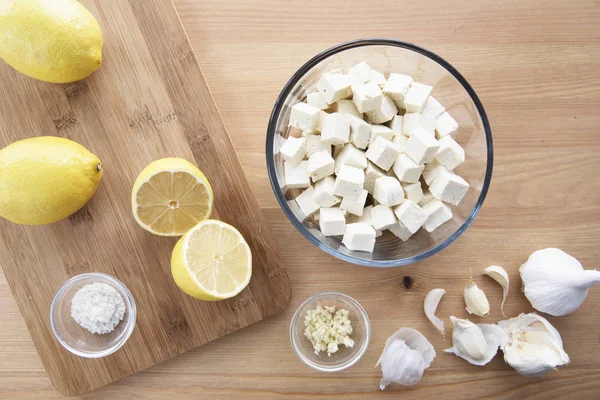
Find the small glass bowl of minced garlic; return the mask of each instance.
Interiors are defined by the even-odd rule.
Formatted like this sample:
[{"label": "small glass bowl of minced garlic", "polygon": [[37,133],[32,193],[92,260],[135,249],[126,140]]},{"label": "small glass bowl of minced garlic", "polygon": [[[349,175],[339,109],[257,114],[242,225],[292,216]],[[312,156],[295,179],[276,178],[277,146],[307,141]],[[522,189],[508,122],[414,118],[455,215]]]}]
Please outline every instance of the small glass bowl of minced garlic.
[{"label": "small glass bowl of minced garlic", "polygon": [[317,370],[325,372],[334,372],[343,370],[353,365],[360,359],[367,349],[370,339],[370,323],[366,311],[356,300],[349,296],[338,292],[323,292],[314,295],[305,300],[298,308],[292,318],[290,326],[290,341],[295,352],[302,362]]},{"label": "small glass bowl of minced garlic", "polygon": [[136,318],[136,305],[131,293],[123,283],[114,277],[103,273],[85,273],[73,277],[64,283],[55,296],[51,305],[50,316],[51,327],[55,336],[62,346],[72,353],[82,357],[91,358],[98,358],[108,356],[122,347],[128,339],[134,330]]}]

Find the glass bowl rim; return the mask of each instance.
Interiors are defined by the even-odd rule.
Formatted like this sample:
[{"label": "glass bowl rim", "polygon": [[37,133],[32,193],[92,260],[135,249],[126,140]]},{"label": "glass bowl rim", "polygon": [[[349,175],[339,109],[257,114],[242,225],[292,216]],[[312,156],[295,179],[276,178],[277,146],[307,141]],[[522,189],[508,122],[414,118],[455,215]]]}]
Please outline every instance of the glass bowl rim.
[{"label": "glass bowl rim", "polygon": [[[289,339],[293,349],[298,358],[306,365],[317,370],[324,372],[336,372],[341,371],[350,367],[360,360],[365,353],[369,345],[371,336],[371,327],[369,318],[367,312],[357,300],[350,296],[340,292],[330,291],[325,291],[314,294],[303,301],[298,307],[294,313],[290,322],[289,333]],[[301,353],[299,349],[299,345],[294,338],[295,326],[303,320],[301,317],[301,311],[305,306],[325,297],[334,297],[343,299],[354,306],[358,314],[364,318],[365,324],[365,340],[363,344],[349,360],[340,364],[335,364],[331,366],[321,366],[313,362]]]},{"label": "glass bowl rim", "polygon": [[[109,274],[95,273],[84,273],[76,275],[65,281],[55,295],[51,304],[50,311],[50,322],[52,331],[55,337],[64,348],[76,355],[86,358],[99,358],[107,356],[119,350],[127,341],[135,329],[137,311],[135,301],[131,293],[124,283]],[[55,322],[54,315],[59,302],[63,297],[67,289],[75,284],[89,278],[95,278],[104,281],[108,281],[121,294],[126,305],[126,309],[129,315],[127,325],[122,332],[118,341],[116,344],[104,350],[91,352],[78,349],[73,347],[66,342],[58,332]]]},{"label": "glass bowl rim", "polygon": [[[450,245],[468,228],[478,213],[486,197],[491,182],[493,166],[493,145],[491,129],[487,115],[482,104],[474,90],[465,78],[448,62],[433,52],[414,44],[393,39],[377,38],[361,39],[345,42],[334,46],[316,55],[298,69],[285,85],[275,102],[269,121],[266,138],[266,149],[267,169],[272,189],[279,204],[290,221],[304,237],[324,252],[344,261],[359,265],[371,267],[394,267],[407,265],[423,260],[436,254]],[[316,238],[293,213],[277,183],[273,149],[277,119],[289,94],[296,84],[303,78],[305,74],[322,61],[336,54],[349,49],[368,46],[387,46],[398,47],[414,51],[436,62],[453,76],[463,87],[475,105],[482,122],[486,139],[487,159],[485,176],[481,192],[473,209],[460,227],[441,243],[426,251],[407,258],[389,260],[367,260],[344,254],[328,246]]]}]

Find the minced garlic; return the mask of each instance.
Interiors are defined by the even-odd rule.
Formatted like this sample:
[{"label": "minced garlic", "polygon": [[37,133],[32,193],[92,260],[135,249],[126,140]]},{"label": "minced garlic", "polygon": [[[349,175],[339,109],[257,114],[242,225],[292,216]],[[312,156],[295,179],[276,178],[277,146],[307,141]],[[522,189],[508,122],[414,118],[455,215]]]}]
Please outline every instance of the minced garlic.
[{"label": "minced garlic", "polygon": [[336,306],[317,306],[315,310],[307,310],[304,323],[305,327],[304,336],[311,342],[317,355],[322,351],[327,351],[329,356],[338,351],[340,343],[350,348],[354,346],[354,342],[349,336],[352,332],[351,320],[348,317],[350,311],[343,309],[336,311]]}]

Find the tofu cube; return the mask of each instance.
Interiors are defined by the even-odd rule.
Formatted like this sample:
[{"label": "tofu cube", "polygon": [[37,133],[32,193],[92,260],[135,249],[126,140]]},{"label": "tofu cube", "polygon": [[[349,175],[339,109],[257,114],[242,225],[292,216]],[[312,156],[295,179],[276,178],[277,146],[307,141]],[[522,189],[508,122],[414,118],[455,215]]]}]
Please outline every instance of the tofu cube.
[{"label": "tofu cube", "polygon": [[304,214],[307,217],[319,210],[320,206],[313,200],[314,191],[313,187],[309,187],[300,194],[295,199],[300,209]]},{"label": "tofu cube", "polygon": [[347,98],[350,93],[350,81],[347,75],[335,73],[324,73],[321,77],[316,86],[320,93],[324,97],[328,104],[332,104],[341,99]]},{"label": "tofu cube", "polygon": [[421,112],[422,115],[434,119],[444,112],[445,108],[431,95],[426,102]]},{"label": "tofu cube", "polygon": [[367,160],[364,151],[358,149],[350,143],[344,146],[344,147],[335,159],[335,166],[334,170],[336,174],[343,165],[348,165],[363,169],[367,168]]},{"label": "tofu cube", "polygon": [[314,153],[322,151],[328,152],[330,155],[332,152],[332,146],[328,144],[322,143],[320,135],[314,135],[310,134],[306,136],[306,155],[309,157],[313,155]]},{"label": "tofu cube", "polygon": [[321,131],[321,139],[323,143],[333,145],[338,145],[347,143],[349,141],[350,129],[348,120],[338,113],[334,113],[332,114],[328,114],[323,117]]},{"label": "tofu cube", "polygon": [[359,112],[356,107],[352,100],[342,99],[344,100],[340,100],[333,104],[333,111],[345,116],[347,114],[363,119],[363,114]]},{"label": "tofu cube", "polygon": [[427,219],[427,215],[419,205],[413,201],[409,200],[405,200],[402,204],[394,208],[394,212],[399,221],[413,234],[424,224]]},{"label": "tofu cube", "polygon": [[403,119],[404,117],[400,115],[396,115],[386,124],[395,134],[395,136],[402,135],[403,133]]},{"label": "tofu cube", "polygon": [[297,165],[303,160],[307,153],[306,145],[306,141],[304,137],[297,138],[289,136],[283,146],[281,147],[280,152],[285,161],[292,165]]},{"label": "tofu cube", "polygon": [[360,149],[366,149],[370,143],[370,139],[372,131],[371,125],[366,122],[362,119],[350,114],[346,114],[345,116],[349,123],[350,127],[350,142],[356,147]]},{"label": "tofu cube", "polygon": [[380,204],[373,207],[371,211],[371,216],[373,228],[377,230],[383,230],[388,229],[397,223],[397,220],[391,208],[386,206],[382,204]]},{"label": "tofu cube", "polygon": [[390,207],[400,204],[404,201],[404,192],[401,186],[399,181],[394,177],[386,176],[376,180],[375,185],[373,196],[379,203],[384,205]]},{"label": "tofu cube", "polygon": [[328,102],[326,101],[321,92],[314,92],[316,93],[311,93],[307,95],[306,103],[321,110],[326,110],[329,106]]},{"label": "tofu cube", "polygon": [[424,180],[427,185],[431,185],[431,184],[441,169],[445,168],[441,165],[435,160],[430,163],[426,164],[424,169],[422,173]]},{"label": "tofu cube", "polygon": [[347,165],[343,165],[338,172],[334,184],[333,194],[339,196],[344,197],[355,198],[360,196],[363,190],[364,180],[364,171],[361,169]]},{"label": "tofu cube", "polygon": [[395,162],[393,167],[393,171],[398,179],[402,182],[413,183],[418,182],[420,176],[425,167],[424,165],[419,165],[415,163],[412,159],[405,154],[401,154]]},{"label": "tofu cube", "polygon": [[419,203],[422,199],[424,195],[420,181],[413,183],[403,183],[402,186],[404,193],[405,198],[414,202]]},{"label": "tofu cube", "polygon": [[358,216],[362,216],[364,207],[367,198],[368,192],[364,188],[361,193],[358,197],[344,197],[340,205],[340,208],[350,214]]},{"label": "tofu cube", "polygon": [[417,113],[421,111],[429,97],[433,87],[431,86],[415,82],[413,82],[407,92],[404,98],[404,102],[405,108],[407,113]]},{"label": "tofu cube", "polygon": [[375,183],[377,179],[381,178],[386,176],[386,173],[374,164],[368,160],[367,167],[365,170],[365,178],[364,187],[370,194],[374,194]]},{"label": "tofu cube", "polygon": [[317,152],[310,156],[307,167],[309,175],[313,182],[317,182],[325,177],[333,174],[334,172],[335,161],[331,155],[326,151],[320,151],[322,152]]},{"label": "tofu cube", "polygon": [[366,83],[352,84],[353,101],[360,113],[362,113],[374,110],[380,107],[383,101],[383,95],[380,88],[376,83],[370,82]]},{"label": "tofu cube", "polygon": [[371,135],[369,140],[369,144],[372,144],[375,140],[376,138],[380,136],[390,141],[392,141],[392,140],[395,135],[394,131],[392,130],[388,127],[384,125],[371,125]]},{"label": "tofu cube", "polygon": [[366,153],[366,157],[376,165],[385,171],[388,171],[392,166],[400,154],[400,152],[397,148],[391,141],[379,136],[371,144]]},{"label": "tofu cube", "polygon": [[436,155],[435,160],[449,170],[452,170],[461,164],[465,161],[465,153],[463,148],[449,135],[439,138],[438,143],[440,147]]},{"label": "tofu cube", "polygon": [[350,80],[351,84],[358,84],[365,83],[371,80],[373,71],[369,65],[364,61],[363,61],[351,67],[348,71],[348,76]]},{"label": "tofu cube", "polygon": [[349,250],[356,251],[373,252],[376,240],[376,231],[370,225],[362,223],[347,224],[346,227],[342,242]]},{"label": "tofu cube", "polygon": [[429,202],[434,199],[435,199],[428,189],[427,189],[423,191],[423,195],[422,199],[418,202],[418,205],[422,207]]},{"label": "tofu cube", "polygon": [[387,81],[383,73],[380,72],[375,70],[372,70],[371,77],[369,81],[370,82],[376,83],[380,88],[383,88],[387,82]]},{"label": "tofu cube", "polygon": [[374,206],[370,205],[363,209],[362,215],[358,216],[356,222],[364,223],[368,224],[372,227],[372,223],[371,212]]},{"label": "tofu cube", "polygon": [[458,128],[458,124],[448,112],[444,112],[438,116],[436,120],[436,127],[435,125],[436,136],[438,139],[448,135],[454,134]]},{"label": "tofu cube", "polygon": [[439,145],[436,139],[426,130],[422,128],[416,128],[411,134],[405,146],[405,152],[415,163],[420,165],[431,162],[435,157],[439,149]]},{"label": "tofu cube", "polygon": [[407,75],[391,73],[383,89],[383,93],[388,94],[392,99],[398,108],[405,109],[404,99],[410,87],[413,82],[413,78]]},{"label": "tofu cube", "polygon": [[391,142],[396,146],[401,153],[404,153],[405,147],[408,140],[408,138],[402,134],[397,134],[399,135],[395,135]]},{"label": "tofu cube", "polygon": [[300,129],[304,132],[313,132],[316,128],[319,121],[321,110],[318,108],[305,103],[297,103],[292,107],[290,117],[289,125],[295,128]]},{"label": "tofu cube", "polygon": [[445,169],[440,170],[429,187],[429,190],[435,198],[456,206],[460,203],[470,186],[463,178]]},{"label": "tofu cube", "polygon": [[425,213],[427,215],[427,219],[423,225],[427,232],[432,232],[444,223],[448,221],[453,217],[451,209],[448,206],[437,199],[433,199],[424,205],[422,209]]},{"label": "tofu cube", "polygon": [[313,200],[321,207],[327,208],[332,207],[337,204],[342,200],[333,194],[333,191],[335,179],[333,176],[327,176],[319,181],[314,185]]},{"label": "tofu cube", "polygon": [[388,228],[395,236],[399,238],[403,241],[407,241],[413,234],[405,225],[400,222],[398,222],[398,223],[389,228]]},{"label": "tofu cube", "polygon": [[321,233],[325,236],[332,236],[343,235],[345,231],[345,218],[344,214],[341,209],[337,207],[331,208],[321,208],[319,216],[319,222]]},{"label": "tofu cube", "polygon": [[304,189],[310,187],[310,179],[308,171],[308,161],[301,161],[299,165],[295,166],[284,161],[284,173],[286,181],[286,185],[291,189],[297,188]]},{"label": "tofu cube", "polygon": [[435,137],[435,131],[436,120],[432,118],[426,117],[418,113],[408,113],[404,115],[403,124],[403,134],[409,138],[412,132],[412,131],[419,128],[426,129],[430,133],[432,137]]},{"label": "tofu cube", "polygon": [[366,112],[366,115],[370,123],[375,124],[381,124],[391,120],[398,112],[398,109],[389,95],[383,95],[383,99],[381,105],[377,108],[373,110]]}]

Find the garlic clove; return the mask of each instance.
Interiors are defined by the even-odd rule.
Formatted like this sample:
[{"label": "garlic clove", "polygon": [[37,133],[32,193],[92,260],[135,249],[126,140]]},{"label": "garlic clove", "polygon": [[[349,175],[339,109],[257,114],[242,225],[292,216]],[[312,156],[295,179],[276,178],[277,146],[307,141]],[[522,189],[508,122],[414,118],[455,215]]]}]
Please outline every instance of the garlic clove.
[{"label": "garlic clove", "polygon": [[565,252],[555,248],[548,248],[532,253],[527,261],[521,266],[520,271],[525,296],[536,310],[555,316],[564,316],[578,309],[585,299],[590,287],[600,283],[600,271],[592,270],[585,270],[579,261]]},{"label": "garlic clove", "polygon": [[472,280],[472,269],[470,279],[466,286],[464,290],[464,298],[467,312],[481,317],[485,317],[489,314],[490,308],[488,300],[483,290],[478,287]]},{"label": "garlic clove", "polygon": [[486,275],[493,279],[502,286],[503,290],[503,299],[501,305],[501,310],[502,314],[506,317],[503,310],[503,307],[508,294],[509,286],[510,280],[509,282],[509,277],[506,271],[502,267],[498,266],[488,266],[481,274]]},{"label": "garlic clove", "polygon": [[444,352],[452,353],[464,359],[474,365],[482,366],[490,362],[496,354],[499,347],[503,344],[506,339],[504,331],[496,325],[492,324],[475,324],[467,319],[461,319],[451,316],[450,318],[453,324],[453,347],[446,350]]},{"label": "garlic clove", "polygon": [[434,326],[442,335],[445,342],[445,331],[444,324],[443,320],[436,316],[435,313],[440,302],[442,298],[446,292],[446,290],[440,288],[436,288],[428,292],[425,298],[424,303],[424,311],[426,316],[429,320]]}]

